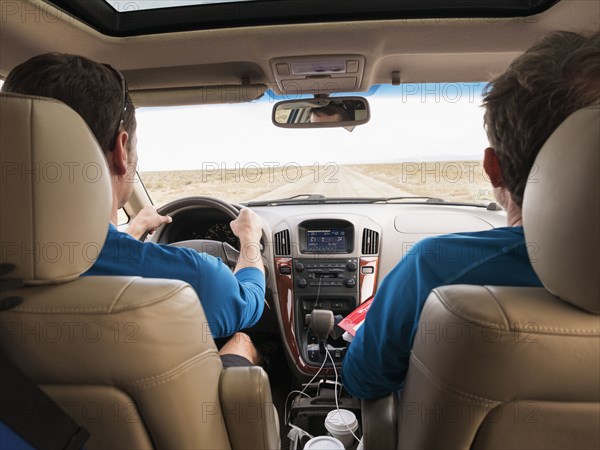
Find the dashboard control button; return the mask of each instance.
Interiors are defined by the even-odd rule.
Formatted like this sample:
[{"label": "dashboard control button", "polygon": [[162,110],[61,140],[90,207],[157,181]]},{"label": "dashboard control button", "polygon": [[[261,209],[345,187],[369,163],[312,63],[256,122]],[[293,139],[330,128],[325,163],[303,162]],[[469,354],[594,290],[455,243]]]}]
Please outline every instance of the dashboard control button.
[{"label": "dashboard control button", "polygon": [[304,263],[298,262],[295,266],[296,271],[300,272],[304,271],[305,267]]},{"label": "dashboard control button", "polygon": [[353,272],[357,270],[357,265],[355,262],[351,261],[350,261],[346,263],[346,269],[351,272]]},{"label": "dashboard control button", "polygon": [[361,268],[361,273],[366,275],[367,274],[373,274],[374,272],[374,267],[372,266],[365,266]]},{"label": "dashboard control button", "polygon": [[280,266],[279,269],[279,273],[283,275],[287,275],[291,274],[291,267],[289,266]]},{"label": "dashboard control button", "polygon": [[304,278],[301,277],[296,280],[296,284],[298,288],[306,288],[308,285],[308,281]]},{"label": "dashboard control button", "polygon": [[344,283],[346,287],[351,288],[355,287],[356,285],[356,280],[353,278],[347,278]]}]

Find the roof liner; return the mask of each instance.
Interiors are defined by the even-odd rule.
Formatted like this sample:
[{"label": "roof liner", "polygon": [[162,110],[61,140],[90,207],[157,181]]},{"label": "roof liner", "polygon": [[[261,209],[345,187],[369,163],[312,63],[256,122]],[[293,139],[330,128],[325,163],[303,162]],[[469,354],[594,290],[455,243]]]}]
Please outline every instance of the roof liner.
[{"label": "roof liner", "polygon": [[600,28],[600,2],[585,0],[560,1],[542,14],[521,18],[477,19],[431,19],[335,22],[203,30],[122,38],[106,36],[51,5],[35,0],[1,0],[3,16],[0,31],[0,77],[6,76],[11,69],[34,55],[53,51],[83,55],[93,60],[110,64],[124,73],[132,91],[152,91],[152,103],[163,101],[153,97],[159,90],[161,100],[171,93],[177,98],[182,90],[203,87],[265,85],[280,95],[270,61],[283,57],[357,54],[366,57],[365,71],[360,85],[354,92],[366,92],[372,85],[392,83],[392,73],[400,71],[401,83],[470,82],[487,81],[505,70],[511,61],[550,31],[561,30],[590,33]]},{"label": "roof liner", "polygon": [[103,34],[120,37],[183,31],[250,26],[303,23],[336,22],[362,20],[437,18],[477,18],[522,17],[537,14],[551,7],[559,0],[375,0],[335,0],[324,2],[320,0],[290,0],[238,2],[184,6],[158,9],[146,9],[119,13],[104,0],[45,0],[77,18]]}]

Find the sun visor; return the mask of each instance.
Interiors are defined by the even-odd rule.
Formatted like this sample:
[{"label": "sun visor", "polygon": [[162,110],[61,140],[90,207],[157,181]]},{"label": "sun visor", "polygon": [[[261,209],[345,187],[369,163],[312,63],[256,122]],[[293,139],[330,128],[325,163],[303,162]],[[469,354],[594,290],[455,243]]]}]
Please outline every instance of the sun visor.
[{"label": "sun visor", "polygon": [[211,104],[234,103],[242,103],[254,101],[263,96],[269,86],[262,84],[250,84],[248,85],[220,85],[196,87],[184,88],[165,88],[136,90],[134,91],[130,90],[129,93],[135,106],[140,107],[175,106],[190,105]]}]

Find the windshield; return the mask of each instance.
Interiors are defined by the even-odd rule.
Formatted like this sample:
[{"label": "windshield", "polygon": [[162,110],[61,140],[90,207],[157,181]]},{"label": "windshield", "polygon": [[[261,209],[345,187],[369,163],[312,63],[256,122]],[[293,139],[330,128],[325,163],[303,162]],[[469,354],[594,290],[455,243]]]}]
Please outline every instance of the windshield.
[{"label": "windshield", "polygon": [[450,83],[446,84],[406,84],[399,86],[377,86],[366,94],[371,110],[371,121],[350,131],[341,128],[303,129],[283,129],[272,125],[271,116],[274,103],[285,98],[276,96],[270,91],[260,100],[250,103],[138,109],[138,146],[140,175],[155,205],[159,206],[182,196],[205,195],[218,197],[231,202],[281,199],[304,194],[319,194],[328,198],[431,197],[450,202],[487,203],[493,200],[491,188],[482,170],[481,161],[487,140],[483,126],[483,110],[480,106],[483,83]]}]

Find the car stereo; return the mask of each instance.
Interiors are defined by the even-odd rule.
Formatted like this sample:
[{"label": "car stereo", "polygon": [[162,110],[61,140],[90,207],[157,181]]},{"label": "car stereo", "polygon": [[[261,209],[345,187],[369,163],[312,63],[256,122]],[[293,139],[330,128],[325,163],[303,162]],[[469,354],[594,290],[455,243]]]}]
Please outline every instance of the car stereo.
[{"label": "car stereo", "polygon": [[346,230],[336,228],[332,229],[331,229],[306,230],[306,253],[347,253],[348,250],[347,245]]},{"label": "car stereo", "polygon": [[338,254],[351,253],[353,249],[354,239],[354,227],[350,222],[343,220],[310,220],[300,223],[298,228],[299,232],[299,245],[301,253],[310,254]]}]

